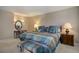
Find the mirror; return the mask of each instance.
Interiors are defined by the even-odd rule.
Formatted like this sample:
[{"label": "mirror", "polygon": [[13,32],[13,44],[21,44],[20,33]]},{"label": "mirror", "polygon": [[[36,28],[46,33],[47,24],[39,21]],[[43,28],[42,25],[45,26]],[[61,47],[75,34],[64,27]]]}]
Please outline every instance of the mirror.
[{"label": "mirror", "polygon": [[18,19],[15,23],[15,29],[19,31],[22,29],[22,22],[19,20]]}]

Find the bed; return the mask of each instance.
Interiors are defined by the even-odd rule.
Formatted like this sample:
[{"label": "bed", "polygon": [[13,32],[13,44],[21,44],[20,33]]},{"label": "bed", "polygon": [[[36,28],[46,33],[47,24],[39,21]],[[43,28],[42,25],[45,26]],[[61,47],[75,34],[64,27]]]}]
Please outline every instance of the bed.
[{"label": "bed", "polygon": [[[26,50],[32,53],[51,53],[55,52],[56,48],[57,47],[59,43],[60,33],[59,32],[53,33],[49,32],[51,33],[47,32],[26,32],[20,35],[20,40],[24,42],[20,45],[21,50],[20,48],[21,53],[22,52],[26,52],[24,51]],[[54,32],[55,32],[55,31],[54,30]]]}]

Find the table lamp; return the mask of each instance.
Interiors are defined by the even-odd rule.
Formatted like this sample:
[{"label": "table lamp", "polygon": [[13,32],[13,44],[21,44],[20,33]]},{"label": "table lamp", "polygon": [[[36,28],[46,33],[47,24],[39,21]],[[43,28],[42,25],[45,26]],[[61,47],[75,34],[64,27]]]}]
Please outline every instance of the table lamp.
[{"label": "table lamp", "polygon": [[73,28],[72,27],[70,23],[65,23],[64,27],[66,34],[69,34],[69,29]]},{"label": "table lamp", "polygon": [[38,24],[35,24],[34,27],[35,31],[38,31]]}]

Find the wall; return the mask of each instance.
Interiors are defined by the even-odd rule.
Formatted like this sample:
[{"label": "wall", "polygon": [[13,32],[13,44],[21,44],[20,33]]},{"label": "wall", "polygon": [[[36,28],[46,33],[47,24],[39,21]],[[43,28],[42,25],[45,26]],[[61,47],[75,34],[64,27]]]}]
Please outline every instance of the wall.
[{"label": "wall", "polygon": [[27,21],[26,19],[27,24],[28,28],[27,26],[27,31],[30,32],[34,31],[33,30],[34,22],[32,18],[30,17],[26,17]]},{"label": "wall", "polygon": [[79,34],[78,31],[79,33],[78,28],[79,28],[78,25],[78,16],[79,18],[78,13],[78,7],[75,7],[71,8],[59,11],[46,14],[41,16],[41,25],[49,26],[50,25],[59,25],[57,26],[62,25],[63,25],[67,22],[71,23],[72,27],[72,34],[76,35],[75,36],[75,41],[79,42],[79,41],[78,37],[79,39],[78,34]]},{"label": "wall", "polygon": [[5,11],[0,10],[0,39],[5,39],[13,37],[13,26],[14,28],[13,21],[13,16],[14,18],[13,14]]},{"label": "wall", "polygon": [[34,31],[34,25],[36,24],[40,26],[40,17],[39,16],[36,16],[32,17],[26,17],[27,20],[25,21],[29,24],[28,25],[27,31],[30,32]]}]

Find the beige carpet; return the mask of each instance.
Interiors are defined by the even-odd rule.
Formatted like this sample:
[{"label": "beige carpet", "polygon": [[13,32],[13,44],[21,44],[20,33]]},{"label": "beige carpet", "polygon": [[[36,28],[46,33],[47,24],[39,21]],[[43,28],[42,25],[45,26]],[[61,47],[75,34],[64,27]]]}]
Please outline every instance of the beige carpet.
[{"label": "beige carpet", "polygon": [[0,53],[18,53],[19,52],[19,48],[16,46],[18,45],[20,41],[17,39],[2,39],[4,40],[0,40]]},{"label": "beige carpet", "polygon": [[[19,39],[2,39],[4,40],[0,40],[0,53],[20,53],[20,50],[17,46],[19,43],[20,42]],[[55,52],[58,53],[78,53],[79,51],[79,47],[77,46],[74,47],[62,44],[59,44]]]},{"label": "beige carpet", "polygon": [[79,53],[79,46],[72,46],[61,44],[60,43],[56,50],[56,53]]}]

